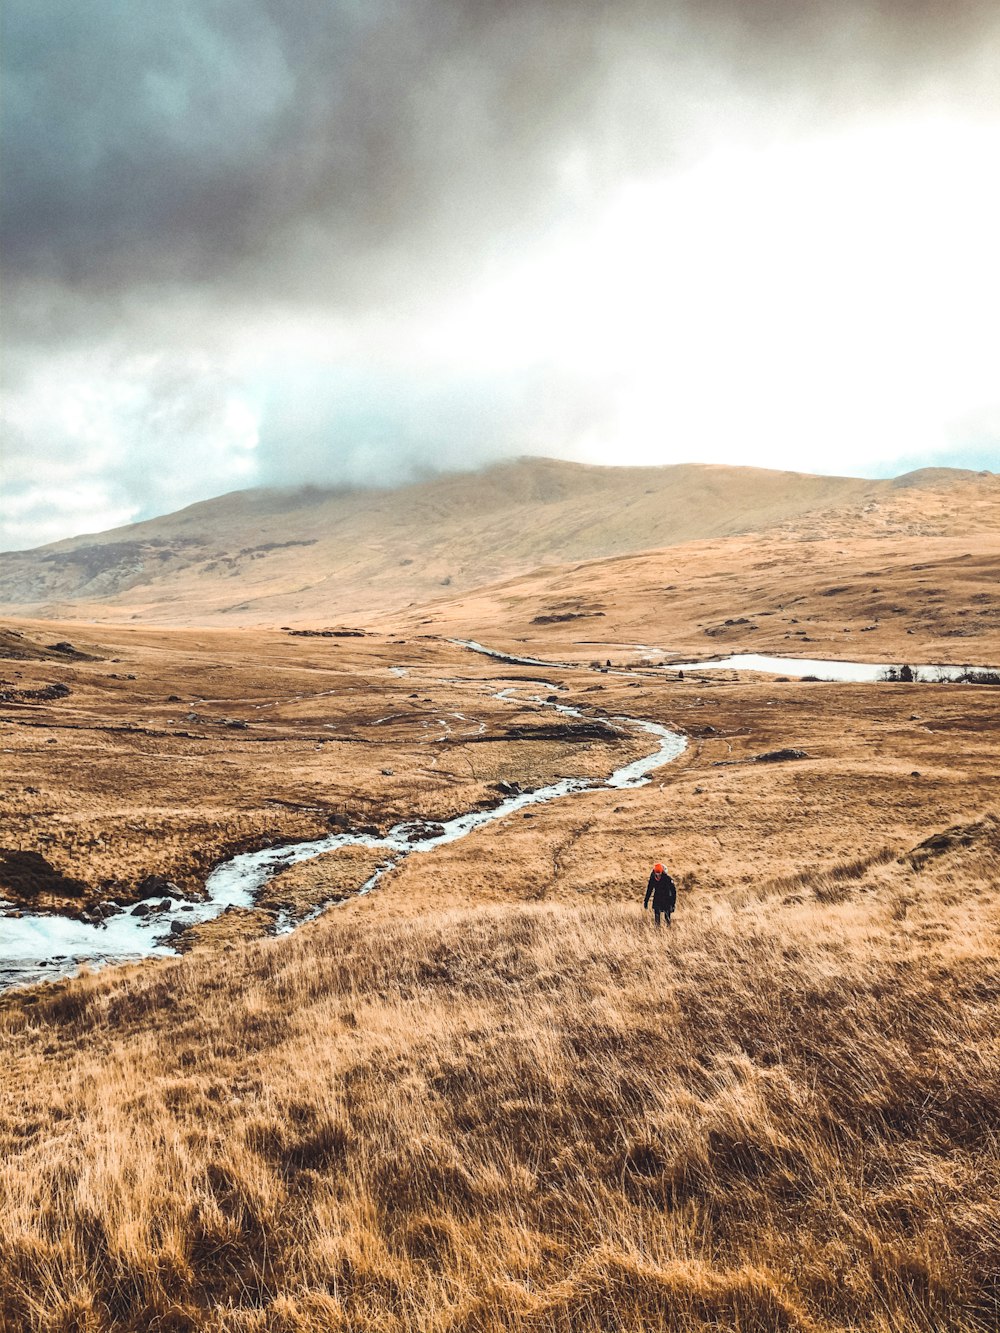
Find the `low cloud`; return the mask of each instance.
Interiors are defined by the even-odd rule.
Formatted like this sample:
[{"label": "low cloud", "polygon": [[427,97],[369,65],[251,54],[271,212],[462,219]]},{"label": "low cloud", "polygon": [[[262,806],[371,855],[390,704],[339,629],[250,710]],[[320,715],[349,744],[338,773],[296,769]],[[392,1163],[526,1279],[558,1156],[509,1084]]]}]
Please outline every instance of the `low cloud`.
[{"label": "low cloud", "polygon": [[345,366],[336,371],[289,374],[273,385],[262,408],[257,472],[264,485],[339,484],[385,487],[416,479],[432,471],[460,470],[517,453],[568,454],[611,408],[596,387],[539,367],[504,376],[427,376],[392,368]]}]

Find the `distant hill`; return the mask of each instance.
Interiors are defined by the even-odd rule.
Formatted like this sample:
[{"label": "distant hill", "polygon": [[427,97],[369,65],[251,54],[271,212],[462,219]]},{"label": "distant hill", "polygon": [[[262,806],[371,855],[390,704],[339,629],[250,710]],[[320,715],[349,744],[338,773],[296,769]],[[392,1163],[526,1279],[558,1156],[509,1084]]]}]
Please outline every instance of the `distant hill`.
[{"label": "distant hill", "polygon": [[849,535],[860,527],[875,536],[880,526],[918,533],[923,523],[936,532],[965,532],[981,492],[992,501],[999,481],[993,476],[936,468],[878,481],[721,466],[685,465],[651,468],[599,467],[528,457],[482,470],[385,490],[253,490],[231,493],[152,520],[0,557],[0,608],[8,614],[54,618],[137,619],[164,624],[336,623],[439,598],[551,564],[590,560],[693,541],[799,525],[823,535]]}]

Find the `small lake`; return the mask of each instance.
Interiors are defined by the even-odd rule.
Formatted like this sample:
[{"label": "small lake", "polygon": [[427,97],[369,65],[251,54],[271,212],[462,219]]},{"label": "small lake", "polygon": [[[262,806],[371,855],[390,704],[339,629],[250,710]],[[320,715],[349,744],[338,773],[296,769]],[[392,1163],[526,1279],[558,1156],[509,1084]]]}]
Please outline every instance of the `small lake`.
[{"label": "small lake", "polygon": [[[783,657],[758,654],[735,654],[725,658],[665,664],[669,670],[699,671],[722,669],[762,672],[800,678],[812,675],[821,681],[855,683],[874,683],[885,679],[886,670],[902,664],[871,663],[826,659],[811,659],[796,657]],[[994,668],[946,665],[910,665],[916,681],[954,680],[967,671],[990,671]]]},{"label": "small lake", "polygon": [[[836,659],[817,659],[744,653],[724,657],[686,661],[664,661],[655,665],[664,670],[692,672],[725,669],[773,674],[799,678],[810,676],[822,681],[848,683],[875,683],[884,680],[887,671],[903,664],[859,662]],[[571,663],[507,653],[470,640],[452,639],[452,643],[488,657],[515,665],[568,669],[587,669],[583,662]],[[995,672],[999,668],[963,665],[909,664],[915,680],[920,682],[954,680],[967,672]],[[640,644],[629,646],[650,656],[665,657],[669,655],[665,649]],[[626,669],[618,668],[616,674]]]}]

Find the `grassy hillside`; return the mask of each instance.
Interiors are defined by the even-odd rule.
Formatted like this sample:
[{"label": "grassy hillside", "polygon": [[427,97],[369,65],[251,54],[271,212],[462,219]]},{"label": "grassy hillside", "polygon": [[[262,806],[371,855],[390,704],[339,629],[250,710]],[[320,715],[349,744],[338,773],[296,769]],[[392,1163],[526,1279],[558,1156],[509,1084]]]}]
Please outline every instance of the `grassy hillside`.
[{"label": "grassy hillside", "polygon": [[[581,889],[606,902],[631,891],[636,866],[670,848],[712,890],[792,873],[806,836],[832,861],[852,861],[875,845],[913,846],[928,832],[971,816],[995,782],[1000,730],[995,688],[966,685],[859,686],[735,679],[733,673],[689,672],[684,682],[642,665],[603,675],[588,669],[509,668],[436,639],[382,635],[333,640],[262,631],[176,630],[107,627],[71,633],[83,659],[7,661],[0,707],[6,778],[0,793],[0,898],[78,908],[105,898],[135,898],[146,876],[161,876],[196,894],[212,864],[231,852],[277,839],[307,839],[340,827],[388,826],[411,815],[436,820],[499,803],[504,782],[531,789],[567,776],[601,777],[653,747],[648,738],[618,727],[615,739],[572,728],[555,738],[538,694],[584,709],[580,726],[625,714],[666,725],[689,736],[688,750],[643,789],[587,793],[494,826],[400,867],[381,888],[372,910],[418,911],[464,903],[471,877],[481,898],[498,902],[544,896],[579,902]],[[809,755],[793,764],[758,764],[753,757],[790,745]],[[27,883],[22,853],[43,856],[49,871]],[[47,640],[35,627],[16,641],[22,653]],[[322,901],[326,867],[319,872],[314,897]],[[350,882],[355,888],[371,873],[365,866]],[[643,654],[614,652],[620,660],[641,660]]]},{"label": "grassy hillside", "polygon": [[[237,848],[496,806],[502,793],[578,775],[600,778],[653,746],[621,719],[656,721],[686,735],[686,751],[638,789],[596,789],[511,814],[429,853],[407,855],[365,898],[356,895],[379,859],[371,848],[344,849],[277,875],[251,912],[233,912],[183,937],[190,953],[0,995],[0,1333],[992,1333],[1000,1321],[1000,983],[1000,813],[996,805],[1000,720],[995,687],[970,683],[838,684],[658,667],[655,647],[704,657],[744,649],[891,661],[1000,662],[1000,485],[995,477],[914,476],[852,506],[829,496],[807,521],[771,514],[769,531],[602,556],[599,542],[643,536],[594,495],[539,492],[512,508],[498,483],[493,517],[456,508],[427,523],[419,565],[485,542],[467,572],[538,550],[538,515],[550,515],[562,549],[587,555],[398,612],[377,610],[400,595],[399,530],[382,516],[383,547],[343,566],[343,597],[371,578],[365,635],[18,621],[0,629],[0,718],[5,756],[0,896],[24,908],[85,910],[107,897],[150,896],[147,876],[167,877],[196,897],[209,867]],[[219,584],[279,559],[315,592],[328,537],[234,560],[232,575],[189,566],[157,586],[155,614],[213,618]],[[657,933],[638,905],[650,863],[665,859],[681,887],[675,924]],[[449,643],[458,634],[556,659],[563,667],[512,667]],[[262,938],[283,905],[301,911],[333,899],[341,904],[286,937]],[[155,595],[138,584],[106,594],[115,617]],[[573,703],[583,716],[553,715],[547,702]]]},{"label": "grassy hillside", "polygon": [[476,638],[516,654],[576,661],[652,662],[717,657],[739,652],[880,662],[1000,663],[1000,486],[988,530],[960,537],[933,535],[809,539],[783,532],[725,539],[540,570],[379,620],[410,632]]},{"label": "grassy hillside", "polygon": [[9,1002],[0,1014],[5,1074],[0,1100],[0,1285],[4,1330],[403,1333],[638,1333],[642,1330],[869,1330],[873,1333],[987,1333],[1000,1317],[998,1167],[997,821],[987,820],[962,847],[920,862],[799,875],[794,885],[707,902],[686,888],[671,932],[655,932],[636,906],[470,908],[407,921],[330,915],[289,938],[77,981],[28,1005]]},{"label": "grassy hillside", "polygon": [[221,617],[231,625],[317,621],[326,624],[437,597],[553,563],[584,560],[777,527],[811,514],[812,529],[923,532],[968,531],[970,510],[993,497],[995,478],[945,470],[923,472],[886,482],[724,467],[607,468],[528,458],[474,474],[449,475],[416,485],[381,491],[248,491],[221,497],[145,523],[2,557],[0,609],[55,617],[134,618],[168,624],[201,623]]}]

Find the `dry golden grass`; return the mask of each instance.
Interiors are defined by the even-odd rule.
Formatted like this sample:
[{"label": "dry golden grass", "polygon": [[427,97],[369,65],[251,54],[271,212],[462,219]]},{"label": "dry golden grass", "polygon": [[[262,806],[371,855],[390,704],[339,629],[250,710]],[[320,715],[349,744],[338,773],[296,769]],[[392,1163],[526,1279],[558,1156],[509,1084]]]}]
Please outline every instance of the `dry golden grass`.
[{"label": "dry golden grass", "polygon": [[[967,531],[920,531],[916,524],[876,533],[865,519],[852,535],[827,536],[839,526],[833,520],[795,532],[778,531],[684,545],[569,566],[545,567],[528,575],[405,612],[392,621],[408,630],[476,638],[515,654],[586,663],[592,659],[620,665],[718,657],[740,652],[881,662],[1000,664],[1000,481],[985,511],[990,525],[977,531],[975,509],[967,511]],[[645,651],[646,647],[664,650],[666,658]]]},{"label": "dry golden grass", "polygon": [[[409,614],[361,640],[300,639],[273,632],[20,626],[42,644],[66,636],[95,660],[24,655],[3,664],[10,689],[69,683],[71,695],[3,706],[5,846],[40,851],[93,895],[162,872],[195,892],[212,862],[244,844],[423,816],[432,820],[496,800],[499,781],[534,787],[568,774],[602,776],[649,747],[643,740],[529,735],[553,719],[528,697],[549,691],[598,715],[644,717],[687,732],[688,751],[640,790],[596,790],[519,814],[397,867],[367,899],[351,899],[287,938],[260,940],[267,913],[230,914],[203,928],[190,954],[0,997],[0,1324],[1,1333],[736,1333],[992,1333],[1000,1320],[1000,978],[1000,821],[996,807],[1000,714],[992,687],[913,685],[839,686],[690,674],[682,684],[639,666],[625,674],[506,668],[432,638],[455,631],[574,662],[597,656],[638,663],[633,641],[725,652],[741,647],[875,658],[1000,661],[995,595],[996,531],[977,531],[964,491],[949,505],[923,495],[868,519],[876,535],[843,546],[851,515],[832,513],[823,543],[787,532],[682,550],[684,579],[667,577],[675,551],[563,570]],[[279,875],[268,896],[299,907],[350,892],[372,871],[371,854],[349,851]],[[665,859],[682,888],[675,926],[656,934],[637,906],[652,860]],[[745,643],[704,630],[752,611],[761,629]],[[875,570],[898,612],[867,633]],[[531,625],[575,599],[604,617]],[[754,755],[792,745],[808,755],[792,763],[754,764]],[[807,649],[785,641],[790,616],[809,625]]]},{"label": "dry golden grass", "polygon": [[5,1075],[0,1101],[3,1331],[211,1330],[215,1333],[324,1333],[328,1330],[627,1333],[643,1330],[870,1330],[874,1333],[986,1333],[998,1320],[1000,990],[996,970],[1000,822],[988,817],[971,836],[926,861],[921,870],[879,858],[842,880],[832,903],[826,878],[807,871],[746,901],[685,892],[673,929],[656,934],[637,906],[500,906],[403,920],[332,913],[290,937],[82,979],[7,1004],[0,1015]]},{"label": "dry golden grass", "polygon": [[[163,876],[196,895],[212,865],[230,853],[275,841],[312,838],[345,826],[384,828],[413,814],[437,820],[501,799],[493,784],[507,779],[538,787],[566,774],[602,776],[647,748],[635,738],[536,740],[530,734],[553,721],[526,698],[541,687],[529,683],[523,704],[494,698],[501,685],[480,660],[449,646],[376,634],[361,640],[302,639],[276,631],[195,631],[53,627],[20,623],[29,641],[42,643],[63,632],[97,660],[65,662],[12,660],[0,665],[4,679],[20,692],[65,683],[72,693],[60,699],[0,704],[5,779],[0,794],[5,849],[41,852],[56,871],[84,883],[82,900],[133,897],[146,875]],[[19,898],[17,881],[0,864],[0,896]],[[57,892],[36,897],[42,905],[64,901]]]},{"label": "dry golden grass", "polygon": [[300,862],[280,871],[269,880],[257,898],[258,905],[293,913],[303,917],[311,906],[320,902],[339,902],[347,899],[365,884],[387,860],[386,849],[349,846]]}]

